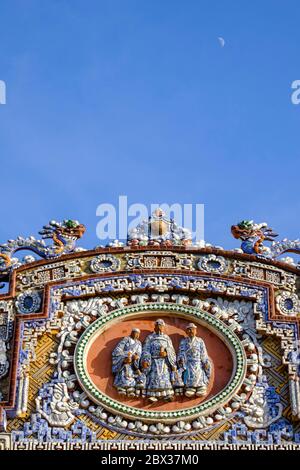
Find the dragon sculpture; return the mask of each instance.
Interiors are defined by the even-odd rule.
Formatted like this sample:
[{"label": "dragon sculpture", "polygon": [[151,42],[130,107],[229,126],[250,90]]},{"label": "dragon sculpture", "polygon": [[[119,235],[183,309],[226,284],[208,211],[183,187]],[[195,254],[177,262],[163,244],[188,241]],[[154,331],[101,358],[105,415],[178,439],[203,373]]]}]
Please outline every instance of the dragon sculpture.
[{"label": "dragon sculpture", "polygon": [[[259,255],[265,257],[274,259],[286,252],[290,252],[300,254],[300,240],[292,240],[284,239],[278,243],[273,240],[279,235],[265,223],[256,224],[252,221],[244,220],[239,223],[231,227],[231,232],[234,238],[242,240],[241,247],[243,253]],[[272,243],[270,247],[263,246],[264,241],[271,241]]]},{"label": "dragon sculpture", "polygon": [[[7,274],[21,262],[17,259],[12,257],[15,253],[21,250],[28,250],[34,252],[42,258],[47,259],[57,258],[63,254],[67,254],[76,251],[76,241],[81,238],[85,232],[85,226],[74,220],[65,220],[62,222],[50,221],[48,225],[43,226],[43,229],[38,233],[42,236],[42,240],[38,240],[31,236],[27,238],[19,237],[15,240],[8,240],[7,243],[0,245],[0,274]],[[44,239],[50,239],[54,242],[48,246],[44,241]]]}]

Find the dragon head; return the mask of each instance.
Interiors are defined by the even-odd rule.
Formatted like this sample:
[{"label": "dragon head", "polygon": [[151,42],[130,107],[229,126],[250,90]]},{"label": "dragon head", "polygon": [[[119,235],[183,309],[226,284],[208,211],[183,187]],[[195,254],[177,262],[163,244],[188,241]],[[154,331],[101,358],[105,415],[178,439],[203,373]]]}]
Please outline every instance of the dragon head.
[{"label": "dragon head", "polygon": [[244,240],[249,238],[255,235],[256,231],[256,229],[253,221],[251,220],[243,220],[236,225],[232,225],[231,228],[231,232],[234,238],[236,239],[240,239]]},{"label": "dragon head", "polygon": [[75,249],[76,241],[82,237],[86,230],[84,225],[75,220],[67,219],[62,222],[50,221],[48,225],[44,226],[42,230],[39,232],[42,236],[43,239],[53,239],[55,246],[55,253],[60,254],[70,252]]},{"label": "dragon head", "polygon": [[234,238],[243,240],[247,240],[253,237],[260,237],[265,240],[272,241],[279,235],[274,232],[272,228],[270,228],[266,222],[257,224],[250,220],[244,220],[236,225],[231,226],[231,232]]},{"label": "dragon head", "polygon": [[71,240],[75,241],[81,238],[84,234],[86,229],[84,225],[79,223],[79,222],[74,220],[68,219],[69,220],[64,220],[61,225],[56,228],[56,233],[62,237],[66,239],[71,239]]},{"label": "dragon head", "polygon": [[274,241],[274,238],[278,236],[268,225],[267,223],[263,223],[257,224],[250,220],[244,220],[236,225],[231,226],[231,232],[234,238],[242,240],[241,248],[244,253],[251,254],[260,254],[270,250],[262,245],[264,241]]},{"label": "dragon head", "polygon": [[56,235],[58,239],[67,244],[73,242],[75,242],[82,237],[86,229],[84,225],[75,220],[67,219],[62,222],[50,221],[49,224],[44,226],[40,233],[44,239],[52,238]]}]

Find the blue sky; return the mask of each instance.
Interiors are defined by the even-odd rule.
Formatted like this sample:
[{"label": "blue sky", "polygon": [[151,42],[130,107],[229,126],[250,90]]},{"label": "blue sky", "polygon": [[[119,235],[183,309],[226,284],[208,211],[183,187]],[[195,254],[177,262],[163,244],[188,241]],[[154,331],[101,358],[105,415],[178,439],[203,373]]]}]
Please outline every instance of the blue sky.
[{"label": "blue sky", "polygon": [[[76,218],[89,227],[81,245],[88,248],[100,243],[96,236],[96,207],[103,202],[117,204],[119,195],[128,195],[128,203],[205,203],[205,238],[209,242],[231,248],[239,244],[230,236],[230,225],[244,218],[266,221],[283,237],[298,238],[300,234],[299,211],[300,106],[291,103],[291,83],[300,78],[300,54],[299,1],[256,0],[249,1],[105,0],[19,0],[0,0],[0,77],[7,85],[7,105],[0,105],[1,208],[0,241],[22,235],[36,234],[42,225],[52,219]],[[225,47],[220,46],[218,36],[225,38]]]}]

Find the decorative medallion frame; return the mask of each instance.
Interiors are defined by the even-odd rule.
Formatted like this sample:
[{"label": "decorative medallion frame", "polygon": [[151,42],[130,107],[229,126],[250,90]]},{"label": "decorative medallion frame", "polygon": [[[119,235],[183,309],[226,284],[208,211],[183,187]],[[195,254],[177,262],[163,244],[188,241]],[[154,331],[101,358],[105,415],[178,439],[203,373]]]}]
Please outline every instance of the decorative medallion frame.
[{"label": "decorative medallion frame", "polygon": [[[230,399],[238,390],[241,386],[244,380],[246,372],[246,357],[244,349],[241,342],[238,338],[223,322],[209,314],[196,308],[180,305],[170,305],[153,303],[119,309],[97,320],[91,325],[87,329],[82,335],[77,344],[74,356],[74,364],[76,373],[80,383],[89,396],[97,403],[103,406],[110,411],[119,413],[130,419],[134,418],[146,421],[155,421],[160,420],[167,423],[177,422],[180,419],[195,419],[200,416],[213,412],[218,408],[227,403]],[[87,371],[86,363],[86,356],[87,348],[94,336],[100,333],[117,321],[121,319],[137,319],[145,313],[152,314],[159,313],[180,315],[189,320],[195,319],[201,324],[205,326],[219,336],[230,347],[234,362],[234,366],[231,379],[225,388],[216,395],[197,406],[169,412],[165,411],[152,411],[135,408],[119,402],[110,398],[95,387]]]}]

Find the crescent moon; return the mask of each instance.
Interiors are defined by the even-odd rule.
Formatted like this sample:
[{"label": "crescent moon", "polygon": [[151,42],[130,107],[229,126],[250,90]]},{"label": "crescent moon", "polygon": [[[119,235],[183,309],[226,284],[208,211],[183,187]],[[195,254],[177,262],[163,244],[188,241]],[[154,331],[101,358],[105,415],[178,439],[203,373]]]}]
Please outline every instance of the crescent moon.
[{"label": "crescent moon", "polygon": [[219,41],[221,47],[223,48],[225,44],[225,41],[223,37],[218,37],[218,41]]}]

